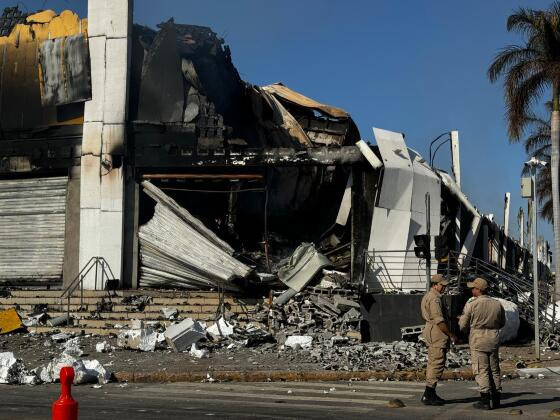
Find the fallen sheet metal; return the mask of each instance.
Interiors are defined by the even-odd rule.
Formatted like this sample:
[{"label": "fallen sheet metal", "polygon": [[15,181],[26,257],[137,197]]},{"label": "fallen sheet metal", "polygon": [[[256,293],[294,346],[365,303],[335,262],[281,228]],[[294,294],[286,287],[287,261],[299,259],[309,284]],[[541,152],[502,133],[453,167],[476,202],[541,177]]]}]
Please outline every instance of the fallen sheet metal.
[{"label": "fallen sheet metal", "polygon": [[[426,286],[425,270],[418,270],[418,259],[414,253],[415,244],[413,236],[428,233],[432,237],[430,249],[434,249],[434,241],[433,237],[439,235],[440,231],[441,182],[438,176],[429,166],[420,154],[411,149],[408,149],[411,161],[413,165],[413,183],[411,207],[411,218],[408,237],[407,250],[404,269],[408,276],[403,279],[402,290],[423,290]],[[426,213],[427,209],[427,205],[426,194],[430,199],[430,231],[427,232],[427,217]],[[436,274],[437,270],[437,265],[432,265],[431,270],[432,274]]]},{"label": "fallen sheet metal", "polygon": [[301,291],[315,276],[321,269],[332,264],[328,258],[318,252],[313,244],[307,243],[303,243],[296,249],[290,258],[279,265],[278,277],[282,282],[295,291]]},{"label": "fallen sheet metal", "polygon": [[273,112],[273,118],[274,122],[284,129],[292,137],[298,140],[303,146],[312,146],[312,143],[308,136],[294,117],[280,102],[276,97],[263,88],[262,92],[264,97],[268,102]]},{"label": "fallen sheet metal", "polygon": [[323,104],[290,89],[282,84],[277,83],[269,85],[263,87],[263,89],[287,101],[298,105],[304,107],[320,111],[334,118],[348,118],[349,114],[342,109],[332,106]]},{"label": "fallen sheet metal", "polygon": [[393,209],[407,211],[411,210],[413,178],[413,172],[411,159],[404,138],[402,134],[373,127],[373,132],[383,160],[384,167],[383,182],[378,202],[378,206],[388,209]]},{"label": "fallen sheet metal", "polygon": [[10,309],[0,312],[0,334],[4,334],[20,329],[22,326],[22,322],[17,312],[14,308],[10,308]]},{"label": "fallen sheet metal", "polygon": [[351,208],[351,196],[353,181],[352,174],[350,174],[348,178],[344,193],[342,199],[339,210],[336,220],[336,223],[342,226],[346,226],[350,214]]},{"label": "fallen sheet metal", "polygon": [[228,290],[238,290],[237,286],[231,282],[235,279],[247,277],[252,272],[250,268],[232,257],[233,249],[218,237],[185,209],[148,181],[141,183],[146,193],[157,202],[153,218],[139,229],[141,263],[140,274],[140,285],[145,286],[167,286],[195,289],[213,288],[221,286]]}]

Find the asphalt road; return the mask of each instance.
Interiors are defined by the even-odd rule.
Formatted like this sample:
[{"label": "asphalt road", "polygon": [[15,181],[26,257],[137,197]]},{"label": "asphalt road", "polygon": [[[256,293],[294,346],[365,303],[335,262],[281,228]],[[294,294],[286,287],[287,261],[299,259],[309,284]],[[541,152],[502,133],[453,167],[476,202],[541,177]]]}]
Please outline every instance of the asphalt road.
[{"label": "asphalt road", "polygon": [[[73,387],[73,395],[79,403],[79,419],[116,419],[120,418],[149,419],[206,419],[210,417],[228,419],[348,419],[375,418],[430,419],[511,418],[510,409],[523,410],[522,418],[546,418],[553,408],[560,408],[560,376],[543,379],[510,380],[504,384],[503,409],[481,412],[471,407],[477,396],[476,386],[472,381],[446,382],[438,386],[438,393],[449,401],[444,407],[425,407],[419,401],[424,389],[422,384],[407,382],[369,382],[309,383],[305,382],[261,383],[197,383],[106,385],[97,389],[87,386]],[[0,419],[49,419],[51,403],[58,397],[59,385],[23,386],[2,386],[0,388]],[[402,408],[385,408],[387,400],[398,397],[406,405]]]}]

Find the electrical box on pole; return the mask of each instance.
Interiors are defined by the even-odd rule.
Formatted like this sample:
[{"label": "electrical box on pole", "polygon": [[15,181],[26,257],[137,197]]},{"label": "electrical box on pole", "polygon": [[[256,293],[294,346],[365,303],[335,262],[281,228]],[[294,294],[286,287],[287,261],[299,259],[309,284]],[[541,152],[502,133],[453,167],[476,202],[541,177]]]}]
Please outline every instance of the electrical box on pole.
[{"label": "electrical box on pole", "polygon": [[521,180],[521,197],[524,198],[532,198],[532,181],[531,177],[522,177]]}]

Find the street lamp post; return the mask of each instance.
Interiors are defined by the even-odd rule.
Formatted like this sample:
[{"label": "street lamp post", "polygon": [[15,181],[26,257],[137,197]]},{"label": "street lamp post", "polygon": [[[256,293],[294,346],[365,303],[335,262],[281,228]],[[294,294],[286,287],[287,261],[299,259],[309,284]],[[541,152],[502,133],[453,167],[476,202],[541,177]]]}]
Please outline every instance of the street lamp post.
[{"label": "street lamp post", "polygon": [[542,167],[546,166],[546,162],[539,161],[534,156],[524,164],[531,169],[531,188],[532,210],[531,242],[533,258],[533,277],[534,299],[534,331],[535,353],[537,359],[540,359],[540,344],[539,321],[539,301],[538,278],[538,258],[537,235],[537,204],[536,181],[536,171],[538,166]]}]

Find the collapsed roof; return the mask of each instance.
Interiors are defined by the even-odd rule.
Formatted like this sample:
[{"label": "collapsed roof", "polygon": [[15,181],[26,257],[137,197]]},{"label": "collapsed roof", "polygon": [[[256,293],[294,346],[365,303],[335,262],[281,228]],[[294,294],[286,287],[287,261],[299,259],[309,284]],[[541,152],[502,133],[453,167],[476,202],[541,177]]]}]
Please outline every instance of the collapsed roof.
[{"label": "collapsed roof", "polygon": [[246,147],[250,148],[279,147],[309,148],[319,146],[341,146],[355,143],[359,138],[359,132],[349,114],[344,110],[320,103],[288,88],[280,83],[259,87],[243,81],[232,63],[229,47],[208,27],[176,24],[171,20],[158,26],[159,32],[136,24],[133,29],[133,51],[130,108],[131,120],[141,124],[158,124],[182,126],[197,134],[198,142],[210,150],[217,150],[229,147]]}]

